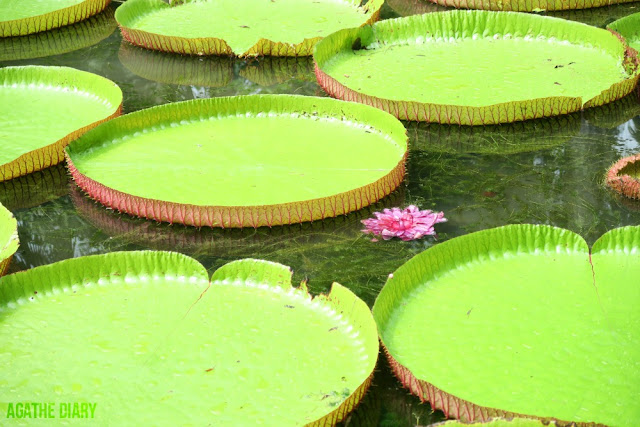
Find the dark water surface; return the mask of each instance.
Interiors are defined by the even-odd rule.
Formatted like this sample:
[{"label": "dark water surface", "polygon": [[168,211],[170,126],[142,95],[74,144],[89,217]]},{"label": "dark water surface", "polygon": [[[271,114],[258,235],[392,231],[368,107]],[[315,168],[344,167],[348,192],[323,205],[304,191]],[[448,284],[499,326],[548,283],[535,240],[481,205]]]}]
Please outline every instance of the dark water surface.
[{"label": "dark water surface", "polygon": [[[591,244],[606,231],[620,226],[640,224],[640,204],[623,200],[604,187],[604,173],[617,159],[640,151],[640,102],[636,93],[613,104],[564,117],[509,125],[473,128],[406,123],[411,141],[407,179],[400,189],[374,206],[341,218],[271,229],[215,230],[160,224],[108,211],[85,197],[68,178],[63,165],[0,184],[0,200],[17,217],[21,244],[12,264],[12,272],[79,256],[122,250],[154,249],[179,251],[196,258],[211,271],[230,261],[245,257],[262,258],[292,266],[295,280],[307,279],[312,293],[326,292],[334,280],[346,285],[371,306],[389,273],[416,254],[437,243],[433,238],[412,242],[393,241],[373,243],[361,233],[360,220],[385,207],[417,205],[424,209],[443,210],[449,222],[438,226],[438,242],[481,229],[516,223],[550,224],[576,231]],[[102,75],[116,82],[124,91],[124,113],[156,105],[191,99],[244,94],[279,93],[326,96],[314,80],[312,58],[264,58],[253,60],[184,57],[147,51],[124,43],[113,19],[117,1],[104,13],[84,23],[38,35],[0,41],[0,66],[36,64],[69,66]],[[379,364],[371,392],[346,425],[422,426],[444,418],[401,388],[384,363]],[[548,14],[600,26],[640,10],[640,2],[591,10]],[[444,9],[416,0],[389,0],[383,10],[383,18],[436,11]]]}]

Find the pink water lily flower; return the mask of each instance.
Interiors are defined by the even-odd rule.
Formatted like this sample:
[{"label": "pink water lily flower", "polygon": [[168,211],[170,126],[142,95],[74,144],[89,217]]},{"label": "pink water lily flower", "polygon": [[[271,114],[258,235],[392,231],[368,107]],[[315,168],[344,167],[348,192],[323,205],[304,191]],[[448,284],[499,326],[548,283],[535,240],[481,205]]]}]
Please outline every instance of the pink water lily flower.
[{"label": "pink water lily flower", "polygon": [[[409,205],[406,209],[402,210],[398,208],[386,209],[381,213],[376,211],[374,214],[376,218],[372,218],[360,221],[367,227],[362,232],[376,236],[381,236],[384,240],[388,240],[394,237],[398,237],[404,241],[415,240],[430,235],[436,235],[434,228],[435,223],[447,222],[443,212],[434,212],[430,210],[421,210],[413,205]],[[373,241],[377,241],[374,237]]]}]

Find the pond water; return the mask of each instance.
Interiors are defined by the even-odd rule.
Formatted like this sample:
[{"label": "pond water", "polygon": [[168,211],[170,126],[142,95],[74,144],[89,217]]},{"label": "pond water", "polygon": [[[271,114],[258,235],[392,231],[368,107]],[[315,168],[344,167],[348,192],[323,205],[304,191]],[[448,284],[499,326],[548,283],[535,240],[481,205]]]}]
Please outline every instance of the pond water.
[{"label": "pond water", "polygon": [[[211,230],[159,224],[106,210],[84,196],[70,181],[63,165],[0,184],[0,200],[17,217],[21,244],[10,268],[13,272],[73,257],[122,250],[158,249],[178,251],[195,257],[211,271],[230,261],[245,257],[262,258],[292,266],[296,282],[307,278],[312,293],[326,292],[333,281],[342,282],[371,306],[388,275],[408,259],[436,243],[474,231],[514,223],[550,224],[576,231],[591,244],[603,233],[615,227],[640,224],[640,204],[622,199],[603,186],[605,171],[620,157],[640,152],[640,101],[638,91],[616,103],[559,118],[498,126],[472,128],[406,123],[410,140],[407,181],[394,193],[370,208],[339,218],[293,226],[237,230]],[[197,98],[262,93],[285,93],[327,96],[316,83],[311,58],[263,58],[255,60],[185,57],[146,51],[124,43],[112,17],[118,2],[114,2],[106,12],[84,23],[38,35],[12,39],[0,39],[0,66],[36,64],[68,66],[102,75],[116,82],[123,89],[125,113],[156,105]],[[346,424],[396,426],[424,425],[443,419],[443,415],[408,394],[391,375],[385,363],[380,362],[371,391]],[[444,212],[449,222],[437,225],[438,237],[411,242],[391,241],[374,243],[360,232],[362,219],[383,208],[410,204]],[[640,11],[640,2],[591,10],[554,14],[601,27],[620,17]],[[445,9],[416,0],[389,0],[383,10],[383,18]]]}]

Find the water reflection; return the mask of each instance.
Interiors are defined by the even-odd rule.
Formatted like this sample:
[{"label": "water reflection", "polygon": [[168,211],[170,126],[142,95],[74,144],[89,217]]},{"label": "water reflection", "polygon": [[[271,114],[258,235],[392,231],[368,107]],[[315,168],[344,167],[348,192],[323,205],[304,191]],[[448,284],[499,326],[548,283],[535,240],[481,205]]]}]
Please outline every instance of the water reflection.
[{"label": "water reflection", "polygon": [[[136,218],[106,209],[84,195],[77,187],[72,185],[70,189],[70,198],[79,216],[95,231],[108,237],[110,247],[136,247],[150,249],[179,251],[200,260],[208,269],[216,268],[232,260],[249,257],[266,259],[287,264],[293,268],[296,280],[306,278],[310,280],[309,285],[312,292],[323,292],[331,282],[336,281],[347,284],[368,302],[372,303],[384,279],[394,269],[394,264],[401,259],[407,259],[427,247],[433,241],[427,240],[411,245],[403,245],[398,242],[376,245],[361,233],[362,225],[360,221],[371,216],[373,212],[388,207],[404,205],[404,190],[400,189],[373,205],[345,216],[307,223],[285,226],[237,229],[213,229],[205,227],[200,229],[181,225],[172,225]],[[388,252],[387,259],[374,267],[366,262],[369,257],[380,255],[379,251]],[[378,280],[374,288],[368,285],[374,277]]]},{"label": "water reflection", "polygon": [[409,201],[423,199],[432,201],[448,215],[452,234],[457,235],[472,231],[515,223],[527,223],[548,224],[566,228],[576,232],[592,243],[609,229],[626,225],[636,225],[640,223],[640,214],[625,208],[619,198],[604,185],[604,176],[609,166],[617,160],[615,135],[584,124],[581,134],[564,143],[548,149],[514,154],[456,154],[415,151],[410,158],[407,194]]},{"label": "water reflection", "polygon": [[172,94],[165,98],[165,102],[219,96],[265,93],[284,93],[326,96],[318,87],[313,70],[312,57],[288,58],[268,57],[246,60],[235,58],[218,56],[200,57],[163,53],[140,48],[123,41],[120,46],[118,54],[119,61],[127,70],[148,81],[162,83],[158,85],[144,81],[130,88],[141,94],[167,92],[167,85],[171,85]]},{"label": "water reflection", "polygon": [[0,202],[8,209],[12,211],[20,209],[26,209],[37,206],[63,196],[67,194],[68,182],[68,177],[66,168],[62,163],[55,166],[20,177],[11,180],[0,182]]},{"label": "water reflection", "polygon": [[413,148],[430,152],[506,154],[540,150],[563,144],[569,141],[580,132],[581,124],[580,113],[546,119],[532,120],[501,125],[479,126],[473,127],[469,126],[443,125],[409,122],[405,123]]},{"label": "water reflection", "polygon": [[125,68],[137,75],[146,79],[162,83],[195,86],[221,87],[229,84],[234,76],[234,58],[223,56],[190,56],[171,54],[153,51],[134,46],[129,43],[123,41],[118,52],[118,58]]},{"label": "water reflection", "polygon": [[575,10],[551,11],[544,13],[545,15],[580,22],[594,26],[603,28],[612,22],[623,17],[640,11],[640,2],[633,3],[613,4],[601,7]]},{"label": "water reflection", "polygon": [[437,12],[454,9],[433,3],[432,3],[427,0],[387,0],[386,3],[398,16],[403,17],[414,15]]},{"label": "water reflection", "polygon": [[249,80],[261,86],[267,87],[282,84],[292,79],[304,82],[316,82],[314,71],[314,66],[312,57],[265,57],[247,61],[240,70],[239,74]]}]

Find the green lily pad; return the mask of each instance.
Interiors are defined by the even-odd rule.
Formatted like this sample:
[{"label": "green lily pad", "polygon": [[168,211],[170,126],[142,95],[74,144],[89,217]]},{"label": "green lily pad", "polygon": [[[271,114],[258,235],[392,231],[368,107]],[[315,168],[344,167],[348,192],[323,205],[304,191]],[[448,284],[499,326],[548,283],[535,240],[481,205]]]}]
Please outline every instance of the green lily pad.
[{"label": "green lily pad", "polygon": [[162,83],[214,87],[223,87],[229,84],[234,76],[234,58],[222,56],[212,56],[204,58],[151,51],[123,42],[118,52],[118,58],[124,67],[135,74],[146,79]]},{"label": "green lily pad", "polygon": [[99,13],[107,7],[111,0],[45,0],[31,1],[5,0],[0,3],[0,37],[7,37],[20,36],[49,30],[78,22]]},{"label": "green lily pad", "polygon": [[310,221],[341,215],[367,206],[392,192],[404,178],[407,139],[405,130],[401,123],[389,115],[371,107],[324,98],[283,95],[250,96],[204,99],[164,105],[132,113],[99,127],[67,147],[67,164],[76,183],[93,198],[105,205],[130,214],[171,223],[217,227],[269,226]]},{"label": "green lily pad", "polygon": [[640,72],[635,52],[627,50],[622,42],[608,31],[573,22],[541,16],[503,12],[469,11],[449,11],[384,21],[363,28],[338,31],[317,44],[314,56],[319,84],[331,95],[341,99],[369,104],[389,112],[402,119],[465,125],[496,124],[566,114],[613,101],[631,92],[637,83]]},{"label": "green lily pad", "polygon": [[122,93],[116,84],[105,78],[94,74],[65,67],[53,67],[26,66],[0,68],[0,163],[0,181],[11,179],[57,164],[64,159],[63,149],[69,142],[100,123],[120,114],[122,102]]},{"label": "green lily pad", "polygon": [[377,298],[373,311],[383,344],[395,373],[412,392],[446,414],[467,421],[480,420],[495,416],[522,416],[573,422],[609,425],[628,425],[629,420],[640,420],[640,406],[637,402],[640,352],[640,289],[637,278],[640,273],[640,227],[626,227],[609,231],[597,241],[590,252],[587,243],[578,235],[567,230],[541,225],[511,225],[470,234],[444,242],[418,255],[394,272]]},{"label": "green lily pad", "polygon": [[0,331],[3,390],[11,390],[11,395],[1,396],[0,411],[6,415],[9,402],[33,401],[36,395],[44,402],[79,401],[96,404],[93,421],[102,424],[150,425],[159,422],[196,425],[235,425],[246,420],[259,424],[280,425],[332,425],[341,420],[360,401],[370,383],[378,352],[377,330],[367,305],[347,289],[336,283],[329,294],[311,299],[304,286],[296,290],[291,284],[291,271],[283,265],[252,259],[233,262],[218,269],[209,281],[206,269],[195,260],[177,253],[159,252],[120,252],[72,259],[7,276],[0,280]]},{"label": "green lily pad", "polygon": [[180,4],[172,6],[160,0],[129,0],[116,11],[116,17],[125,39],[133,44],[150,49],[184,54],[253,56],[260,55],[287,56],[311,56],[314,45],[323,37],[339,29],[360,26],[377,20],[383,0],[371,0],[361,7],[359,0],[278,0],[268,1],[246,0],[213,0],[206,1],[186,0]]},{"label": "green lily pad", "polygon": [[630,47],[640,52],[640,13],[636,13],[617,20],[607,26],[607,28],[616,32],[623,36]]},{"label": "green lily pad", "polygon": [[48,31],[41,34],[35,34],[18,37],[0,38],[0,61],[8,61],[37,58],[61,54],[95,45],[112,34],[117,26],[114,16],[114,8],[107,7],[103,12],[79,23]]},{"label": "green lily pad", "polygon": [[567,10],[593,8],[608,6],[614,4],[631,2],[636,0],[431,0],[438,4],[449,7],[473,9],[480,9],[498,11],[529,12],[539,12],[559,10]]},{"label": "green lily pad", "polygon": [[19,243],[17,228],[17,222],[12,213],[1,204],[0,205],[0,276],[4,275],[8,269],[11,259],[17,250]]}]

